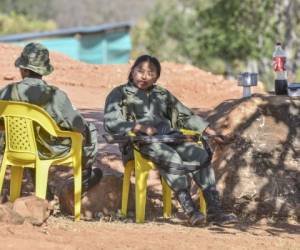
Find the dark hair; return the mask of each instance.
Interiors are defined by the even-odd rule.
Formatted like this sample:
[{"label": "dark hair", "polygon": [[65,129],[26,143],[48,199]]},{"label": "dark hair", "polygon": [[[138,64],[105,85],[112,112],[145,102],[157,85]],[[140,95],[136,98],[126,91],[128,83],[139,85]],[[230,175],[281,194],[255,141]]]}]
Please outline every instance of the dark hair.
[{"label": "dark hair", "polygon": [[33,71],[29,70],[29,76],[35,78],[33,77],[40,78],[43,76]]},{"label": "dark hair", "polygon": [[133,77],[132,76],[134,68],[138,66],[140,64],[144,62],[148,62],[156,68],[157,78],[157,80],[160,76],[161,70],[161,66],[159,60],[155,57],[153,57],[149,55],[143,55],[139,57],[138,57],[135,61],[130,70],[130,72],[128,78],[129,81],[133,81]]},{"label": "dark hair", "polygon": [[42,75],[39,74],[29,69],[24,68],[22,69],[28,72],[28,77],[35,78],[42,78]]}]

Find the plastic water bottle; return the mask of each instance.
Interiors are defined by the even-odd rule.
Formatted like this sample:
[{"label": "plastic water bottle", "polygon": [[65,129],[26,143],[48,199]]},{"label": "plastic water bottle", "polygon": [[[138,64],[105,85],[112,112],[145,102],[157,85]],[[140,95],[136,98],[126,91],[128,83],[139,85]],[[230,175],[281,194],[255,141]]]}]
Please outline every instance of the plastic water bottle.
[{"label": "plastic water bottle", "polygon": [[277,43],[275,49],[273,53],[273,70],[274,70],[276,74],[275,83],[275,94],[278,95],[286,95],[287,93],[287,87],[288,83],[287,79],[286,60],[287,56],[285,51],[283,49],[281,43]]}]

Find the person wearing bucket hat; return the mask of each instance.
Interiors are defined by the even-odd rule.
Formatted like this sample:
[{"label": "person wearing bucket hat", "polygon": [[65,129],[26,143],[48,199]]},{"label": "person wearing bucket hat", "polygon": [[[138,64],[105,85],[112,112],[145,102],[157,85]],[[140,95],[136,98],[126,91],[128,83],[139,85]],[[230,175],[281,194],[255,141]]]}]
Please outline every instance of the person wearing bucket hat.
[{"label": "person wearing bucket hat", "polygon": [[[102,171],[98,168],[91,169],[96,160],[97,148],[97,131],[94,125],[85,121],[81,114],[74,108],[66,93],[54,86],[48,84],[42,77],[50,74],[54,69],[50,62],[49,53],[48,49],[39,43],[29,43],[24,48],[21,54],[15,61],[15,66],[20,69],[22,80],[19,82],[9,84],[0,91],[0,99],[26,102],[41,106],[56,121],[60,128],[68,130],[80,132],[84,137],[82,156],[82,172],[83,182],[82,180],[83,193],[99,182],[102,176]],[[47,133],[42,127],[37,126],[36,129],[38,151],[41,158],[45,159],[58,156],[62,156],[70,150],[71,142],[69,138],[54,138]]]}]

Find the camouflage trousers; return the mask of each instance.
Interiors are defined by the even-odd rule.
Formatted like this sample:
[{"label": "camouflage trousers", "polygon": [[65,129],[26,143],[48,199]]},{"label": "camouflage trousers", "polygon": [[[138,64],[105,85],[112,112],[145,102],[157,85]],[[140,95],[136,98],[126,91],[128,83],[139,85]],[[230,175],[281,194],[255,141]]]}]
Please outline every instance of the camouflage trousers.
[{"label": "camouflage trousers", "polygon": [[203,190],[212,186],[215,186],[215,176],[214,171],[209,162],[207,161],[209,157],[207,152],[201,145],[190,142],[186,142],[181,144],[174,144],[156,143],[139,145],[139,150],[145,158],[152,160],[156,165],[159,171],[173,191],[177,192],[180,190],[189,190],[190,186],[190,178],[191,176],[198,186]]}]

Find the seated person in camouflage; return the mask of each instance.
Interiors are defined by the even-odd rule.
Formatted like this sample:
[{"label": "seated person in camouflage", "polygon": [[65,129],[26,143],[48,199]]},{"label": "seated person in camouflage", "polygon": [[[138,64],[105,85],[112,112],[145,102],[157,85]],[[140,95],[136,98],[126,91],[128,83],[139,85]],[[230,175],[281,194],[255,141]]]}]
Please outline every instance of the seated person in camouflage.
[{"label": "seated person in camouflage", "polygon": [[[125,134],[130,131],[140,134],[152,135],[178,133],[178,129],[183,128],[197,131],[207,135],[213,135],[215,140],[224,143],[224,137],[216,135],[215,131],[208,127],[208,123],[200,117],[193,114],[191,110],[186,107],[167,90],[157,85],[156,82],[160,75],[161,67],[159,61],[155,58],[148,55],[143,55],[137,59],[131,68],[128,79],[128,82],[113,89],[106,99],[104,119],[104,127],[106,131],[112,134]],[[160,173],[165,179],[167,183],[174,192],[176,197],[189,219],[190,225],[200,225],[205,223],[206,219],[196,208],[190,194],[189,176],[191,175],[196,183],[202,190],[207,204],[208,212],[207,220],[223,224],[236,222],[237,218],[234,214],[228,214],[224,212],[220,205],[218,192],[216,188],[214,171],[210,164],[210,158],[207,150],[198,144],[191,142],[184,142],[180,144],[169,144],[156,142],[147,144],[140,144],[139,149],[143,156],[153,161],[157,166]],[[130,144],[126,145],[121,145],[121,149],[124,163],[133,158],[132,149]]]},{"label": "seated person in camouflage", "polygon": [[[92,169],[92,165],[95,163],[97,150],[97,132],[95,126],[86,122],[79,112],[74,109],[67,95],[56,87],[47,84],[41,77],[49,74],[53,71],[53,67],[50,62],[48,49],[38,43],[30,43],[25,46],[21,55],[15,62],[15,66],[19,68],[21,76],[23,80],[19,82],[9,84],[0,91],[0,99],[26,102],[41,106],[57,123],[60,128],[67,130],[80,132],[84,136],[82,155],[82,163],[83,193],[87,191],[90,187],[99,182],[102,176],[102,172],[99,168]],[[47,133],[40,127],[36,125],[37,147],[38,145],[39,156],[43,159],[60,156],[66,153],[70,150],[71,141],[67,138],[54,138]]]}]

